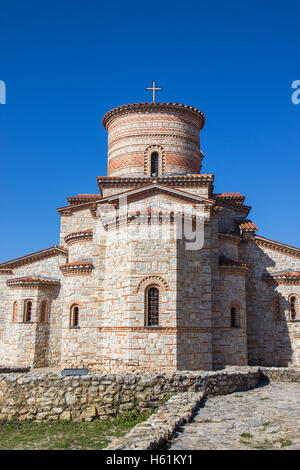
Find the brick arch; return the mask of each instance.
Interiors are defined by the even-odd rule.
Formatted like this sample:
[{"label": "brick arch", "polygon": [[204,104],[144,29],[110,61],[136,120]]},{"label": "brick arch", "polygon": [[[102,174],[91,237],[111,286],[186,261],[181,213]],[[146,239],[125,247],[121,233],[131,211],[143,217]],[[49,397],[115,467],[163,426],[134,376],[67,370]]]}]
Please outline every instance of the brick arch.
[{"label": "brick arch", "polygon": [[[47,323],[50,310],[50,303],[48,299],[44,296],[39,300],[38,319],[38,321],[41,323]],[[45,310],[43,310],[43,305],[45,305]]]},{"label": "brick arch", "polygon": [[229,311],[230,309],[235,307],[239,309],[241,312],[243,309],[243,308],[239,301],[230,301],[232,302],[228,303],[228,307]]},{"label": "brick arch", "polygon": [[154,276],[148,276],[141,280],[138,284],[137,289],[137,293],[145,291],[148,288],[157,286],[163,291],[169,291],[170,289],[169,285],[165,279],[164,279],[160,276],[152,275]]},{"label": "brick arch", "polygon": [[150,145],[145,149],[144,154],[144,174],[148,176],[151,172],[151,155],[153,152],[157,152],[159,156],[159,174],[164,174],[166,171],[166,164],[165,151],[163,147],[159,145]]},{"label": "brick arch", "polygon": [[70,310],[70,309],[73,305],[77,305],[80,309],[83,309],[84,308],[83,304],[75,299],[76,300],[74,300],[68,303],[70,304],[67,305],[67,309]]},{"label": "brick arch", "polygon": [[[288,296],[289,317],[290,320],[299,320],[300,318],[300,297],[298,293],[290,293]],[[291,298],[294,297],[295,297],[295,307],[294,305],[295,311],[295,317],[296,318],[292,319],[292,313]]]}]

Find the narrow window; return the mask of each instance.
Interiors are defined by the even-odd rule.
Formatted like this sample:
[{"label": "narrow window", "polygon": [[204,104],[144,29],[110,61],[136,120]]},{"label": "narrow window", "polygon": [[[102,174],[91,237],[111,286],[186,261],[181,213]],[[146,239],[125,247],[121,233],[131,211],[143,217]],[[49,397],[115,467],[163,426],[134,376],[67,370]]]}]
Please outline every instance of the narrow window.
[{"label": "narrow window", "polygon": [[70,310],[70,327],[73,328],[78,327],[79,325],[79,309],[78,305],[75,304],[74,306],[73,304]]},{"label": "narrow window", "polygon": [[47,322],[48,304],[46,300],[44,300],[41,302],[40,313],[40,321],[41,323],[45,323]]},{"label": "narrow window", "polygon": [[276,294],[275,294],[273,298],[273,321],[281,321],[282,319],[282,312],[281,303],[281,299],[280,295]]},{"label": "narrow window", "polygon": [[234,328],[239,328],[240,326],[240,317],[238,309],[236,307],[232,307],[231,310],[231,327]]},{"label": "narrow window", "polygon": [[147,326],[157,326],[159,322],[159,291],[156,287],[152,287],[147,291],[146,300],[146,322]]},{"label": "narrow window", "polygon": [[292,295],[289,302],[290,304],[290,319],[292,320],[296,320],[297,316],[296,303],[296,296]]},{"label": "narrow window", "polygon": [[24,306],[24,322],[31,322],[32,318],[32,301],[30,300],[26,300]]},{"label": "narrow window", "polygon": [[13,316],[12,320],[15,324],[17,322],[18,306],[18,302],[16,301],[14,301],[13,306]]},{"label": "narrow window", "polygon": [[151,154],[151,176],[157,176],[158,174],[158,162],[159,156],[157,152],[155,152]]}]

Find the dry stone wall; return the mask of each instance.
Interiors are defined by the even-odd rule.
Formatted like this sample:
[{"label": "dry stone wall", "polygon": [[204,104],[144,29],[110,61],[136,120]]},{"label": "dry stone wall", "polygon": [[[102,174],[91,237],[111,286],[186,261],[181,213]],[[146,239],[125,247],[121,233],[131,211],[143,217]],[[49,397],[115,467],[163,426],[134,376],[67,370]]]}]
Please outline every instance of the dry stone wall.
[{"label": "dry stone wall", "polygon": [[246,368],[240,370],[233,368],[220,372],[184,372],[164,373],[150,372],[142,374],[112,374],[77,376],[64,377],[48,373],[35,372],[22,374],[13,373],[0,375],[0,419],[37,420],[65,420],[90,421],[94,419],[105,419],[129,411],[146,412],[158,407],[166,401],[173,394],[184,392],[195,392],[204,391],[208,396],[218,394],[225,394],[240,390],[247,390],[256,386],[260,380],[260,372],[258,368]]}]

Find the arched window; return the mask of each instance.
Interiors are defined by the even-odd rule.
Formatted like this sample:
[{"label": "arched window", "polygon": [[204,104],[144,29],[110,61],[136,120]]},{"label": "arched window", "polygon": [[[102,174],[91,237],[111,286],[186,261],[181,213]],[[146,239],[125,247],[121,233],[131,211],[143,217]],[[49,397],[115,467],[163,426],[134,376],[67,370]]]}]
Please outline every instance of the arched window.
[{"label": "arched window", "polygon": [[234,328],[239,328],[240,326],[240,316],[239,309],[236,307],[231,307],[231,327]]},{"label": "arched window", "polygon": [[281,321],[282,319],[282,311],[281,302],[281,298],[280,294],[275,294],[273,297],[273,321]]},{"label": "arched window", "polygon": [[79,306],[76,304],[75,304],[71,306],[70,311],[70,327],[73,328],[79,327]]},{"label": "arched window", "polygon": [[48,320],[47,315],[48,317],[48,303],[46,299],[42,300],[40,308],[40,322],[42,323],[46,323]]},{"label": "arched window", "polygon": [[297,310],[297,299],[296,295],[292,294],[289,298],[289,304],[290,316],[290,320],[294,320],[298,319]]},{"label": "arched window", "polygon": [[12,322],[15,323],[17,322],[18,306],[18,301],[14,301],[13,306],[13,315]]},{"label": "arched window", "polygon": [[145,318],[146,322],[146,326],[158,326],[159,322],[159,291],[157,287],[150,287],[147,291],[146,289],[145,308],[146,312]]},{"label": "arched window", "polygon": [[151,176],[158,176],[159,162],[159,156],[157,152],[153,152],[151,155]]},{"label": "arched window", "polygon": [[32,300],[25,300],[24,305],[24,322],[31,322],[32,318]]}]

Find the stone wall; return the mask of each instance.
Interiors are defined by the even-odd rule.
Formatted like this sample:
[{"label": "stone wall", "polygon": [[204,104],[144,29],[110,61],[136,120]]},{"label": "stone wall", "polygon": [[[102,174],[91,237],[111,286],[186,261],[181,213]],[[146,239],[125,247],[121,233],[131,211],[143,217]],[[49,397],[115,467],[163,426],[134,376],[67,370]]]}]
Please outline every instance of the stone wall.
[{"label": "stone wall", "polygon": [[[240,261],[247,263],[249,267],[246,280],[247,329],[248,359],[250,365],[279,366],[284,367],[289,366],[300,367],[300,322],[290,321],[288,299],[290,294],[300,295],[300,286],[291,284],[283,285],[269,284],[262,279],[263,274],[278,272],[286,270],[295,271],[300,271],[300,258],[281,251],[277,251],[260,246],[253,239],[240,244]],[[281,318],[274,319],[273,302],[274,295],[278,295],[280,299]]]},{"label": "stone wall", "polygon": [[258,368],[245,368],[241,370],[233,368],[220,372],[184,372],[164,373],[150,372],[142,374],[115,374],[76,376],[63,377],[48,373],[0,374],[0,419],[39,420],[67,420],[90,421],[94,419],[105,419],[127,411],[133,411],[146,412],[161,405],[173,394],[184,392],[195,392],[204,390],[207,395],[225,394],[241,390],[247,390],[256,386],[260,380],[260,372]]}]

